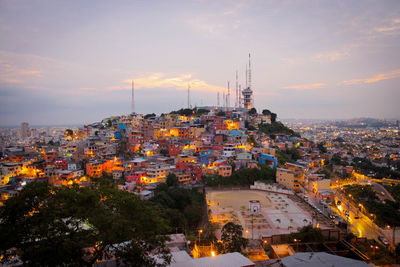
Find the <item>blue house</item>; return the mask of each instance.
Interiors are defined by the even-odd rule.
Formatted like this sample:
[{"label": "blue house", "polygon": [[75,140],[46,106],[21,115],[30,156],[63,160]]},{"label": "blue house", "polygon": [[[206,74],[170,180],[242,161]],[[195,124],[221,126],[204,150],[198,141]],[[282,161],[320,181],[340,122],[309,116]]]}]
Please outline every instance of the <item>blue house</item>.
[{"label": "blue house", "polygon": [[277,158],[270,155],[264,154],[260,154],[257,159],[260,164],[265,164],[273,168],[276,168],[278,163],[277,160]]}]

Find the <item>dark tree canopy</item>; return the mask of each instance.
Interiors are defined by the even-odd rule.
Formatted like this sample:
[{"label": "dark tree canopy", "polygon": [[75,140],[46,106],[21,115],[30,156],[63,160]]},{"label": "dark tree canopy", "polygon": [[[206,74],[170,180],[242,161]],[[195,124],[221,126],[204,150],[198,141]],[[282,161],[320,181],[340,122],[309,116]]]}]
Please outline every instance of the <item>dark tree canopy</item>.
[{"label": "dark tree canopy", "polygon": [[241,225],[235,224],[233,222],[229,222],[223,226],[221,234],[222,245],[218,246],[219,253],[225,253],[240,252],[244,249],[245,249],[248,243],[247,239],[243,238],[243,229]]},{"label": "dark tree canopy", "polygon": [[144,119],[147,119],[152,117],[156,117],[156,114],[154,113],[150,113],[152,114],[146,114],[144,117]]},{"label": "dark tree canopy", "polygon": [[131,266],[156,265],[156,261],[148,253],[155,252],[167,262],[171,259],[165,248],[165,238],[161,235],[167,232],[168,228],[158,211],[147,202],[141,200],[133,194],[110,187],[99,185],[91,188],[69,187],[53,187],[43,182],[35,182],[25,186],[23,190],[16,196],[7,200],[4,206],[0,208],[0,216],[2,220],[0,224],[0,253],[5,257],[1,260],[4,262],[16,253],[27,266],[75,266],[92,265],[95,261],[111,255],[117,255],[122,261]]},{"label": "dark tree canopy", "polygon": [[71,137],[73,136],[73,130],[71,129],[66,129],[65,133],[63,134],[68,137],[68,136]]},{"label": "dark tree canopy", "polygon": [[254,107],[250,109],[248,113],[251,115],[256,115],[257,113],[256,107],[255,109]]},{"label": "dark tree canopy", "polygon": [[171,174],[168,174],[166,181],[167,185],[170,186],[177,186],[178,184],[178,180],[177,176],[173,173],[169,173]]},{"label": "dark tree canopy", "polygon": [[271,115],[271,111],[267,109],[264,109],[262,112],[263,115]]}]

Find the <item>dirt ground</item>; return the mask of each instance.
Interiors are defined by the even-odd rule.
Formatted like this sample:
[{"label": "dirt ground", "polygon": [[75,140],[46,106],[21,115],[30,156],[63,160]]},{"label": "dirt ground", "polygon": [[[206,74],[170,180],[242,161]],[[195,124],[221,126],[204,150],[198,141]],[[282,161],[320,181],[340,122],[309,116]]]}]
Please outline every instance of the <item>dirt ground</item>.
[{"label": "dirt ground", "polygon": [[240,210],[244,206],[247,210],[249,207],[249,200],[259,200],[261,204],[262,209],[272,208],[271,200],[270,200],[265,192],[256,191],[252,190],[235,190],[233,191],[228,191],[208,192],[208,199],[212,204],[217,206],[220,208],[231,208],[235,210]]}]

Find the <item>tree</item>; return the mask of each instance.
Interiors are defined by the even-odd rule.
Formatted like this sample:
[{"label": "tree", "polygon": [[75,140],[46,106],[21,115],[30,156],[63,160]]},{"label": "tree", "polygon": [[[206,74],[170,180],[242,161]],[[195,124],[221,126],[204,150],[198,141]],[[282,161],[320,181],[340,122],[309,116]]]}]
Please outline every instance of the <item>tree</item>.
[{"label": "tree", "polygon": [[71,137],[72,139],[73,135],[73,130],[69,129],[66,129],[65,134],[64,132],[64,136],[69,137]]},{"label": "tree", "polygon": [[271,111],[267,109],[264,109],[262,112],[263,115],[271,115]]},{"label": "tree", "polygon": [[271,113],[271,122],[274,123],[275,123],[277,118],[277,114],[275,113]]},{"label": "tree", "polygon": [[167,232],[168,228],[158,211],[152,207],[150,202],[141,201],[137,196],[110,186],[96,185],[90,188],[81,188],[77,185],[70,187],[53,187],[43,182],[34,182],[25,186],[18,195],[7,200],[4,206],[0,208],[0,215],[2,219],[0,223],[0,254],[4,263],[12,257],[17,254],[26,266],[78,266],[91,265],[98,260],[115,255],[126,264],[132,266],[157,265],[154,257],[150,255],[150,251],[165,260],[163,266],[170,262],[170,255],[165,249],[165,238],[162,234]]},{"label": "tree", "polygon": [[161,149],[160,152],[160,154],[166,157],[169,156],[169,151],[166,149]]},{"label": "tree", "polygon": [[216,115],[221,117],[226,116],[226,113],[223,111],[219,111]]},{"label": "tree", "polygon": [[321,142],[317,144],[317,147],[321,153],[327,153],[327,150],[322,142]]},{"label": "tree", "polygon": [[257,129],[252,125],[249,123],[250,122],[246,120],[245,123],[245,128],[251,131],[253,131]]},{"label": "tree", "polygon": [[324,237],[322,234],[320,229],[318,228],[314,228],[310,225],[308,225],[303,227],[296,233],[292,233],[289,235],[289,239],[293,240],[295,239],[300,240],[303,242],[320,242],[324,241]]},{"label": "tree", "polygon": [[144,119],[147,119],[152,117],[156,117],[156,114],[154,113],[150,113],[152,114],[146,114],[144,117]]},{"label": "tree", "polygon": [[177,176],[173,173],[169,173],[171,174],[168,174],[166,181],[167,185],[170,186],[177,186],[178,184],[178,180]]},{"label": "tree", "polygon": [[397,256],[400,256],[400,243],[398,243],[395,248],[395,252]]},{"label": "tree", "polygon": [[254,107],[250,109],[248,113],[251,115],[256,115],[257,113],[256,107],[255,109]]},{"label": "tree", "polygon": [[229,222],[223,226],[221,234],[221,240],[223,241],[223,245],[221,253],[241,252],[244,248],[245,249],[248,243],[248,240],[242,237],[243,233],[243,229],[241,225],[235,224],[233,222]]}]

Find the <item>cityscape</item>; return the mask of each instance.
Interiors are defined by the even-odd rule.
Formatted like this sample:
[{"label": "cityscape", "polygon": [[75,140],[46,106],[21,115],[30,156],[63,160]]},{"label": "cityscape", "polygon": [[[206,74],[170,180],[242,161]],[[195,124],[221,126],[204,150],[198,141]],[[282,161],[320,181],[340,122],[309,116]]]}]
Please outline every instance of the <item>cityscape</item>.
[{"label": "cityscape", "polygon": [[[400,122],[399,89],[400,4],[395,1],[328,1],[314,2],[222,1],[153,2],[125,1],[110,3],[101,0],[96,4],[40,1],[35,5],[26,1],[3,1],[0,7],[0,75],[0,265],[5,266],[233,266],[398,266],[400,262]],[[277,43],[268,45],[264,35],[270,35]],[[250,43],[238,40],[236,36],[244,36]]]}]

